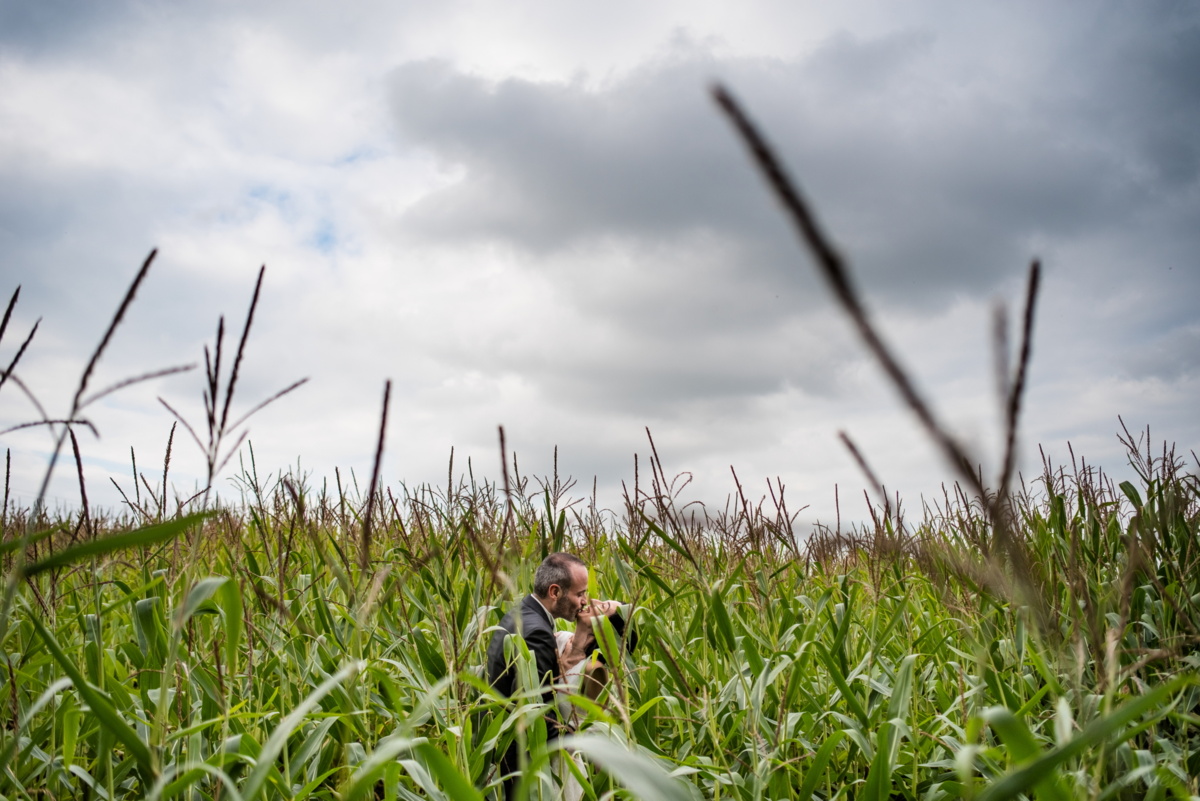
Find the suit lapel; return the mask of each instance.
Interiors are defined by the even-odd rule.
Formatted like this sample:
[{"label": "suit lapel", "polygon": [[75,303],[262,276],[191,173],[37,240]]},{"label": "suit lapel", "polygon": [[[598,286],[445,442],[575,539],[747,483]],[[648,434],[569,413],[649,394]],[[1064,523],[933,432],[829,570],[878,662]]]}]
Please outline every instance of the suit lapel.
[{"label": "suit lapel", "polygon": [[552,631],[555,627],[552,619],[549,613],[539,601],[531,594],[526,596],[524,603],[525,608],[530,610],[534,615]]}]

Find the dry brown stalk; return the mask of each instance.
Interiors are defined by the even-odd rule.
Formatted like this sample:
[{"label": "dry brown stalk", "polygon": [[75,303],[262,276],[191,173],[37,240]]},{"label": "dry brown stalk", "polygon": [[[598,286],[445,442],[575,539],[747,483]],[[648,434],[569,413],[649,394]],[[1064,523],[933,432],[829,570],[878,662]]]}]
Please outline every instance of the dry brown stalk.
[{"label": "dry brown stalk", "polygon": [[67,430],[72,446],[77,472],[81,497],[82,510],[81,512],[88,540],[95,539],[95,534],[91,520],[81,457],[77,439],[73,429],[68,426]]}]

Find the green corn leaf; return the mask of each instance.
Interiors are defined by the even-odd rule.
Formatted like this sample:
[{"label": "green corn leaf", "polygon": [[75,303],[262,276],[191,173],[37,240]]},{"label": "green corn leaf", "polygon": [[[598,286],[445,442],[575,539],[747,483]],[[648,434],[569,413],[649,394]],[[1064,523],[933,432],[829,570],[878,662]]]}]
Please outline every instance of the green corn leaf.
[{"label": "green corn leaf", "polygon": [[630,598],[635,595],[629,572],[629,568],[625,561],[618,556],[614,556],[613,563],[617,574],[618,582],[625,597]]},{"label": "green corn leaf", "polygon": [[817,752],[804,777],[799,794],[795,797],[804,801],[811,801],[817,786],[825,776],[825,772],[835,750],[846,735],[843,731],[834,731],[825,741]]},{"label": "green corn leaf", "polygon": [[75,752],[80,730],[81,709],[73,696],[67,696],[63,703],[62,712],[62,723],[63,737],[61,751],[63,765],[69,768],[74,762]]},{"label": "green corn leaf", "polygon": [[224,790],[230,795],[230,801],[243,801],[243,797],[238,791],[233,779],[224,771],[209,762],[189,762],[177,767],[173,766],[163,773],[147,797],[147,801],[158,801],[173,798],[188,789],[197,781],[206,776],[216,777],[224,786]]},{"label": "green corn leaf", "polygon": [[209,577],[199,580],[192,586],[187,595],[184,604],[177,610],[175,624],[176,628],[182,628],[201,606],[211,598],[220,586],[230,580],[224,577]]},{"label": "green corn leaf", "polygon": [[874,637],[876,642],[886,642],[896,626],[905,620],[905,614],[908,610],[909,606],[909,599],[906,593],[900,600],[893,611],[889,620],[882,630]]},{"label": "green corn leaf", "polygon": [[817,650],[822,661],[826,666],[833,681],[852,712],[864,728],[869,728],[868,717],[857,696],[853,693],[846,680],[840,666],[833,658],[823,645],[819,644]]},{"label": "green corn leaf", "polygon": [[253,801],[262,790],[269,772],[274,768],[274,763],[281,753],[287,740],[312,709],[316,707],[322,699],[347,679],[356,674],[364,667],[364,663],[355,661],[343,666],[339,671],[325,680],[279,723],[266,742],[257,758],[257,764],[242,789],[243,798],[247,801]]},{"label": "green corn leaf", "polygon": [[991,707],[982,714],[982,719],[995,730],[1006,747],[1013,761],[1019,764],[1030,761],[1041,754],[1041,745],[1024,722],[1005,707]]},{"label": "green corn leaf", "polygon": [[623,540],[618,543],[620,550],[628,556],[636,567],[638,574],[649,580],[664,592],[669,598],[674,598],[676,593],[656,571]]},{"label": "green corn leaf", "polygon": [[72,680],[68,678],[61,678],[52,683],[29,708],[22,713],[18,724],[18,728],[25,728],[34,717],[65,688],[72,686]]},{"label": "green corn leaf", "polygon": [[719,589],[714,589],[711,594],[710,605],[722,640],[729,653],[736,653],[737,647],[734,632],[722,593]]},{"label": "green corn leaf", "polygon": [[623,663],[623,656],[615,629],[610,619],[606,616],[598,616],[592,620],[593,632],[600,647],[609,664],[615,667]]},{"label": "green corn leaf", "polygon": [[203,605],[212,600],[220,611],[224,620],[225,631],[224,656],[227,671],[231,674],[236,674],[239,649],[243,627],[243,608],[240,590],[237,584],[230,578],[216,576],[204,578],[195,583],[189,591],[184,603],[177,613],[175,627],[180,630]]},{"label": "green corn leaf", "polygon": [[293,798],[298,799],[309,799],[317,788],[327,780],[331,776],[344,770],[346,768],[340,764],[335,766],[318,775],[295,793]]},{"label": "green corn leaf", "polygon": [[442,752],[426,741],[416,746],[415,750],[452,799],[456,801],[483,801],[483,795],[461,773]]},{"label": "green corn leaf", "polygon": [[888,709],[888,719],[904,719],[908,716],[912,695],[914,667],[917,658],[917,654],[910,654],[903,659],[895,677]]},{"label": "green corn leaf", "polygon": [[892,794],[892,777],[896,768],[895,761],[900,735],[900,728],[908,713],[911,699],[915,654],[910,654],[902,660],[900,668],[896,673],[888,708],[889,719],[882,724],[876,737],[875,752],[864,789],[864,798],[874,801],[886,801]]},{"label": "green corn leaf", "polygon": [[1027,765],[1010,772],[988,787],[977,796],[977,801],[995,801],[1014,798],[1048,778],[1059,765],[1101,742],[1108,741],[1130,723],[1163,704],[1169,697],[1187,685],[1195,683],[1195,676],[1181,676],[1166,684],[1162,685],[1139,697],[1128,701],[1109,715],[1092,723],[1064,746],[1053,748]]},{"label": "green corn leaf", "polygon": [[174,520],[141,528],[136,530],[77,544],[24,567],[23,574],[28,578],[44,571],[64,566],[91,557],[99,556],[119,550],[156,544],[170,540],[207,518],[212,513],[197,513]]},{"label": "green corn leaf", "polygon": [[223,615],[225,632],[224,643],[226,676],[235,676],[238,671],[239,651],[244,629],[244,611],[241,590],[237,583],[230,579],[219,587],[215,595],[216,602]]},{"label": "green corn leaf", "polygon": [[659,539],[675,551],[684,557],[691,563],[693,567],[699,570],[699,566],[692,554],[684,545],[668,534],[656,523],[639,510],[639,514],[647,525],[650,531],[654,533]]},{"label": "green corn leaf", "polygon": [[102,784],[98,784],[94,778],[85,770],[79,765],[71,765],[68,770],[70,774],[75,776],[81,780],[97,797],[105,801],[109,798],[107,791]]},{"label": "green corn leaf", "polygon": [[148,745],[141,740],[135,731],[116,711],[109,701],[86,681],[78,668],[62,650],[53,635],[36,616],[30,616],[29,620],[45,643],[54,659],[74,683],[76,690],[89,706],[106,730],[112,734],[131,754],[145,778],[154,778],[157,774],[154,760]]},{"label": "green corn leaf", "polygon": [[134,603],[133,623],[140,645],[148,659],[148,667],[155,670],[160,670],[165,662],[167,650],[167,636],[165,630],[165,623],[160,612],[161,600],[157,596],[139,600]]},{"label": "green corn leaf", "polygon": [[663,658],[663,662],[669,674],[675,681],[677,690],[689,696],[693,693],[689,683],[680,669],[678,660],[661,637],[657,637],[651,642]]},{"label": "green corn leaf", "polygon": [[28,538],[16,537],[0,544],[0,556],[6,555],[15,551],[24,544],[27,547],[42,541],[58,533],[69,530],[64,526],[59,525],[31,535]]},{"label": "green corn leaf", "polygon": [[389,737],[379,743],[374,752],[356,767],[341,796],[344,801],[351,801],[355,799],[374,797],[374,786],[386,769],[402,754],[411,752],[416,745],[428,742],[423,738]]},{"label": "green corn leaf", "polygon": [[403,759],[398,761],[410,778],[425,795],[420,798],[428,798],[434,801],[454,801],[437,787],[432,775],[423,763],[414,759]]},{"label": "green corn leaf", "polygon": [[1135,507],[1135,510],[1139,510],[1143,507],[1143,503],[1139,493],[1135,486],[1130,481],[1124,481],[1119,483],[1119,487]]},{"label": "green corn leaf", "polygon": [[882,724],[876,736],[876,742],[873,756],[862,796],[865,801],[886,801],[891,796],[892,786],[892,777],[895,767],[892,761],[895,741],[897,736],[894,725],[890,720]]},{"label": "green corn leaf", "polygon": [[142,597],[147,597],[151,589],[156,589],[165,583],[164,577],[159,575],[160,571],[156,571],[155,576],[142,585],[131,589],[114,582],[114,586],[121,586],[123,594],[103,607],[98,616],[102,618],[117,609],[123,607],[132,599]]},{"label": "green corn leaf", "polygon": [[316,726],[305,738],[301,746],[289,754],[290,771],[289,778],[293,783],[299,779],[302,771],[307,765],[308,760],[317,752],[327,736],[331,728],[339,722],[339,716],[332,716]]},{"label": "green corn leaf", "polygon": [[670,775],[660,762],[644,753],[630,750],[619,743],[601,735],[587,734],[567,737],[559,742],[564,750],[578,752],[597,764],[613,776],[637,798],[643,801],[695,801],[698,796],[693,787]]},{"label": "green corn leaf", "polygon": [[666,696],[659,695],[652,698],[642,704],[630,717],[631,723],[635,723],[643,716],[654,709],[660,703],[665,700]]},{"label": "green corn leaf", "polygon": [[[1025,723],[1008,709],[1004,707],[992,707],[984,712],[982,717],[996,732],[1007,748],[1010,756],[1015,764],[1019,765],[1029,763],[1042,754],[1041,745]],[[1036,784],[1039,799],[1050,801],[1068,801],[1066,790],[1052,773],[1039,780]]]}]

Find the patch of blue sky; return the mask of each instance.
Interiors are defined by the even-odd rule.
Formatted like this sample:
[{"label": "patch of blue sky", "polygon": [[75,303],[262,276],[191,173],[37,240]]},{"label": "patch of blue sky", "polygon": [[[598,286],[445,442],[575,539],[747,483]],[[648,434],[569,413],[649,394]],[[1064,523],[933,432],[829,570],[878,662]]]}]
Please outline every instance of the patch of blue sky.
[{"label": "patch of blue sky", "polygon": [[268,185],[254,185],[249,188],[238,198],[237,202],[221,209],[215,216],[220,223],[230,225],[247,223],[263,212],[265,207],[272,209],[286,222],[295,223],[300,216],[295,197],[291,192]]},{"label": "patch of blue sky", "polygon": [[385,155],[385,151],[377,147],[365,146],[361,146],[351,151],[346,155],[334,161],[334,166],[342,166],[351,165],[359,162],[375,160]]},{"label": "patch of blue sky", "polygon": [[328,218],[322,218],[318,224],[310,241],[310,245],[323,254],[330,254],[338,244],[338,239],[336,229],[332,220]]},{"label": "patch of blue sky", "polygon": [[295,218],[297,214],[293,194],[289,191],[268,185],[257,185],[250,188],[247,193],[248,198],[256,204],[267,204],[276,209],[284,219],[290,220]]}]

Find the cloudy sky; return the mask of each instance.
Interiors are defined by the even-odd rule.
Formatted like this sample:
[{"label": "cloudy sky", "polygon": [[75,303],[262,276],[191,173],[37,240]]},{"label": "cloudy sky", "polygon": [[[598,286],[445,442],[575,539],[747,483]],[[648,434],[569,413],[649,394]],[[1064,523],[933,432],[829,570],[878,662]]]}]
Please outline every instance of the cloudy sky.
[{"label": "cloudy sky", "polygon": [[[730,86],[768,133],[848,259],[874,315],[941,414],[994,474],[999,413],[991,341],[993,307],[1003,301],[1016,317],[1029,260],[1040,256],[1045,271],[1022,437],[1022,469],[1038,473],[1038,444],[1058,463],[1076,454],[1120,474],[1119,420],[1191,450],[1200,439],[1200,6],[1182,2],[1013,3],[909,2],[442,2],[0,2],[0,294],[23,288],[0,354],[5,366],[37,318],[42,324],[16,372],[53,418],[65,414],[81,371],[142,260],[154,246],[160,255],[92,380],[94,389],[155,368],[201,360],[222,313],[237,340],[260,263],[268,270],[231,417],[302,376],[312,380],[248,423],[260,473],[298,465],[318,483],[335,469],[369,475],[385,379],[394,383],[384,476],[389,483],[444,480],[450,448],[482,478],[499,474],[497,425],[503,424],[524,473],[548,473],[557,444],[560,468],[613,507],[651,428],[667,471],[693,474],[684,499],[723,504],[734,467],[755,498],[778,476],[802,523],[833,520],[836,484],[845,518],[864,517],[863,479],[836,437],[844,429],[912,510],[949,476],[860,346],[706,90],[714,80]],[[89,494],[101,504],[119,501],[109,476],[131,491],[129,448],[155,483],[172,420],[159,395],[199,427],[203,378],[199,371],[127,388],[86,410],[101,437],[81,436]],[[36,492],[53,439],[44,428],[7,434],[14,498],[27,504]],[[204,472],[199,449],[180,431],[171,470],[178,493],[189,494]],[[40,417],[31,400],[10,382],[0,393],[0,429]],[[77,502],[73,471],[59,470],[50,502]],[[235,494],[236,458],[217,486]]]}]

